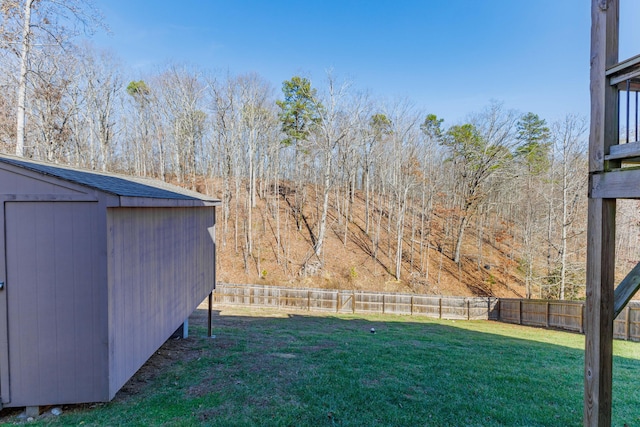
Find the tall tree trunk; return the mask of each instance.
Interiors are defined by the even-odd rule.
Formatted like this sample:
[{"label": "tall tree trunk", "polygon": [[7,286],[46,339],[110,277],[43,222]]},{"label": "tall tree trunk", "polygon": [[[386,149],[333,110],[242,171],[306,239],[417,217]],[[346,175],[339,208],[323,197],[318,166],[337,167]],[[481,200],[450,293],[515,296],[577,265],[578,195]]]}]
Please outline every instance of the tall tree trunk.
[{"label": "tall tree trunk", "polygon": [[566,272],[567,268],[566,263],[567,241],[568,217],[568,170],[567,172],[568,166],[566,156],[563,165],[563,185],[562,208],[562,219],[561,242],[561,261],[560,284],[560,289],[559,300],[565,300],[566,276]]},{"label": "tall tree trunk", "polygon": [[405,190],[403,195],[399,199],[398,214],[396,226],[396,270],[395,276],[397,281],[401,279],[402,258],[403,242],[404,220],[405,215],[407,194],[408,190]]},{"label": "tall tree trunk", "polygon": [[365,189],[365,232],[368,236],[369,232],[370,216],[370,186],[369,169],[367,164],[365,167],[365,172],[363,172],[363,176]]},{"label": "tall tree trunk", "polygon": [[326,225],[328,210],[328,205],[330,188],[331,172],[331,153],[327,152],[325,159],[325,169],[323,179],[324,186],[323,193],[323,202],[320,221],[319,222],[319,229],[314,250],[317,257],[320,258],[323,243],[326,230]]},{"label": "tall tree trunk", "polygon": [[16,142],[15,154],[20,157],[24,156],[26,109],[26,92],[28,68],[28,60],[31,43],[30,37],[31,33],[31,11],[33,0],[26,0],[24,8],[24,19],[22,33],[22,41],[20,61],[20,74],[19,79],[17,117]]},{"label": "tall tree trunk", "polygon": [[457,264],[460,264],[460,259],[461,249],[463,238],[464,232],[466,228],[469,219],[467,214],[463,212],[463,217],[461,218],[455,248],[453,261]]}]

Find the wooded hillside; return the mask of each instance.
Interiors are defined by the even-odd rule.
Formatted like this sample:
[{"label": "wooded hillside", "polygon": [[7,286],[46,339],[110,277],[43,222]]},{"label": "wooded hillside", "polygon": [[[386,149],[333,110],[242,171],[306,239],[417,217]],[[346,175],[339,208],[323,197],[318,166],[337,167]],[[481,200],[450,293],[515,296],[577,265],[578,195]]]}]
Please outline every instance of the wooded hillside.
[{"label": "wooded hillside", "polygon": [[[17,56],[2,56],[0,104],[0,151],[54,162],[162,179],[215,195],[224,201],[219,213],[220,280],[345,288],[382,289],[440,294],[583,298],[586,242],[586,121],[572,114],[551,124],[535,114],[514,111],[495,101],[481,111],[471,112],[463,122],[450,124],[433,113],[417,109],[409,100],[381,100],[330,74],[317,83],[304,76],[294,76],[277,90],[257,74],[229,75],[172,64],[154,74],[128,79],[111,56],[86,47],[74,53],[44,46],[29,58],[31,80],[27,81],[23,146],[17,143],[16,121],[19,89]],[[637,261],[639,228],[637,202],[619,202],[618,262],[631,263]]]}]

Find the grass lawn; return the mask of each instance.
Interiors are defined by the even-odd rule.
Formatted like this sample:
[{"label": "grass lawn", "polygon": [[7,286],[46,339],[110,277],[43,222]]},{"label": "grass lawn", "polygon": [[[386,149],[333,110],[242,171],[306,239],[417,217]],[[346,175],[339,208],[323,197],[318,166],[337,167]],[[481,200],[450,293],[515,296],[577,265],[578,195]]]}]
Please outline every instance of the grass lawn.
[{"label": "grass lawn", "polygon": [[[293,426],[582,426],[583,366],[584,336],[486,321],[442,321],[418,317],[325,315],[225,307],[218,307],[214,319],[214,339],[206,338],[206,311],[198,310],[190,320],[190,339],[169,341],[109,404],[66,406],[61,416],[44,418],[35,422],[50,425]],[[613,426],[640,425],[640,343],[615,341],[614,348]]]}]

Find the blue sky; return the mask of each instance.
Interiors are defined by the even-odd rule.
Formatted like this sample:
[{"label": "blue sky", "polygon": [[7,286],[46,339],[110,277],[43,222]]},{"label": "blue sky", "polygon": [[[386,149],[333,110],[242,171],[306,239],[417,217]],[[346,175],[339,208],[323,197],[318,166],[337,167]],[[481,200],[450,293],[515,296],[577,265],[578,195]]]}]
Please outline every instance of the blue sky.
[{"label": "blue sky", "polygon": [[[138,79],[170,62],[184,63],[213,71],[228,70],[233,74],[256,72],[272,83],[278,95],[283,81],[297,74],[310,78],[314,86],[321,86],[328,68],[339,78],[351,80],[358,89],[369,91],[375,97],[387,99],[408,98],[419,108],[443,118],[448,125],[463,121],[467,114],[479,111],[492,100],[502,101],[506,107],[525,112],[532,111],[551,122],[571,113],[587,116],[589,112],[589,68],[590,0],[284,0],[127,0],[96,0],[95,4],[103,13],[112,34],[94,36],[94,45],[111,49],[126,65],[128,79]],[[621,0],[621,59],[640,52],[628,51],[626,40],[639,40],[640,33],[630,21],[630,16],[640,16],[640,1]]]}]

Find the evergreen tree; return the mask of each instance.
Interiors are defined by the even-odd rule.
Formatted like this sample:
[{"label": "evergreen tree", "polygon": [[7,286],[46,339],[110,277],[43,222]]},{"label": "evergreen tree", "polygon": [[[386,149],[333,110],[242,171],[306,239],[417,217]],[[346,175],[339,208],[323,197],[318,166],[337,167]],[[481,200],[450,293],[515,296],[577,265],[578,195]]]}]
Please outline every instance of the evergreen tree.
[{"label": "evergreen tree", "polygon": [[550,136],[550,130],[547,126],[545,120],[540,118],[537,114],[529,112],[520,119],[517,124],[517,139],[519,143],[516,149],[516,157],[522,159],[527,166],[529,173],[536,175],[545,171],[549,166]]},{"label": "evergreen tree", "polygon": [[296,144],[302,141],[306,141],[313,129],[314,125],[318,123],[319,119],[317,108],[317,104],[314,100],[316,96],[316,89],[313,89],[309,80],[305,78],[297,76],[293,76],[291,80],[283,82],[282,90],[284,95],[284,100],[275,102],[281,109],[278,116],[282,124],[282,130],[287,137],[281,142],[286,145]]}]

